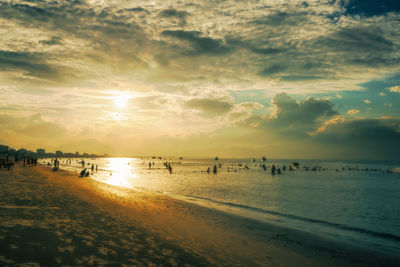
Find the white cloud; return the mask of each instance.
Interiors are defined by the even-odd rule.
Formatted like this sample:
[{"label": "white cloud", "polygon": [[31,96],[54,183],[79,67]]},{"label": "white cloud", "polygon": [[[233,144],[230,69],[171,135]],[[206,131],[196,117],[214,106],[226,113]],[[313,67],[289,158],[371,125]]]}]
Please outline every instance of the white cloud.
[{"label": "white cloud", "polygon": [[390,88],[389,89],[390,92],[400,93],[400,86],[394,86]]},{"label": "white cloud", "polygon": [[357,109],[351,109],[346,112],[346,113],[350,115],[354,115],[359,113],[361,111]]},{"label": "white cloud", "polygon": [[[22,117],[37,113],[43,114],[43,120],[56,122],[67,130],[77,132],[87,126],[106,139],[107,132],[111,132],[110,136],[117,136],[115,129],[140,135],[186,136],[194,133],[215,131],[236,122],[254,118],[253,114],[267,114],[268,105],[263,111],[257,96],[243,100],[233,99],[229,92],[243,90],[263,90],[268,99],[280,92],[299,95],[326,94],[342,100],[344,90],[359,90],[364,82],[396,72],[400,30],[394,22],[400,18],[398,14],[371,17],[345,16],[339,1],[281,1],[200,1],[128,1],[1,1],[0,6],[1,41],[0,47],[0,108],[4,114]],[[296,109],[279,113],[282,125],[291,116],[304,120],[311,117],[304,108],[316,108],[320,105],[332,112],[331,101],[314,99],[308,99],[295,104],[303,113],[296,115]],[[122,92],[136,97],[128,100],[126,108],[118,111],[121,117],[109,116],[117,113],[111,99],[110,91]],[[320,126],[321,114],[316,120],[307,121],[310,132]],[[282,96],[274,103],[273,108],[286,107]],[[399,86],[393,86],[389,91],[400,92]],[[255,118],[252,125],[258,124]],[[372,103],[366,99],[364,103]]]},{"label": "white cloud", "polygon": [[[71,69],[65,75],[69,80],[73,77],[80,82],[90,79],[96,80],[102,77],[111,80],[127,75],[138,81],[147,79],[147,83],[161,82],[170,85],[175,82],[182,82],[185,87],[190,87],[193,81],[210,82],[221,88],[228,83],[242,89],[249,89],[255,85],[265,88],[287,89],[312,92],[347,90],[359,89],[359,84],[374,77],[379,77],[391,70],[390,62],[395,53],[393,44],[397,41],[393,33],[400,30],[394,27],[386,20],[382,20],[340,16],[342,10],[340,4],[329,1],[309,2],[306,6],[300,1],[262,1],[252,2],[222,1],[209,5],[205,2],[193,1],[190,6],[183,2],[168,3],[161,1],[144,3],[140,1],[109,1],[74,4],[38,2],[29,4],[52,16],[51,20],[44,19],[42,13],[37,16],[31,16],[36,11],[26,6],[3,4],[3,25],[7,34],[3,35],[0,49],[27,51],[34,53],[44,53],[50,60],[49,67],[63,66]],[[183,33],[173,38],[161,33],[166,31]],[[369,57],[371,49],[377,53],[375,57]],[[176,25],[174,18],[181,24],[183,18],[186,25]],[[338,16],[334,23],[330,15]],[[196,35],[188,35],[196,31]],[[74,26],[79,22],[79,27]]]}]

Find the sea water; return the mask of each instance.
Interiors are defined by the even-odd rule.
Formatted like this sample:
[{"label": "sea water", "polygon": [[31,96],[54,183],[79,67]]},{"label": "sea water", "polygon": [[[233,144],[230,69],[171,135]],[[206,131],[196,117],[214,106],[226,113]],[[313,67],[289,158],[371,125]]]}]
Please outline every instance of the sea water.
[{"label": "sea water", "polygon": [[[393,253],[400,253],[400,162],[293,160],[269,160],[265,162],[260,159],[189,159],[149,157],[151,158],[99,158],[71,159],[71,163],[67,163],[66,159],[61,159],[60,168],[78,172],[85,168],[92,174],[88,177],[116,186],[120,186],[137,190],[146,190],[170,196],[250,218],[316,234],[330,238]],[[281,174],[272,174],[271,170],[272,164],[281,169]],[[294,162],[299,162],[299,167],[288,170]],[[166,167],[166,161],[171,164],[172,173]],[[215,164],[217,173],[213,172]],[[42,162],[50,162],[49,158]],[[93,163],[94,171],[90,171]],[[84,160],[85,164],[80,163]]]}]

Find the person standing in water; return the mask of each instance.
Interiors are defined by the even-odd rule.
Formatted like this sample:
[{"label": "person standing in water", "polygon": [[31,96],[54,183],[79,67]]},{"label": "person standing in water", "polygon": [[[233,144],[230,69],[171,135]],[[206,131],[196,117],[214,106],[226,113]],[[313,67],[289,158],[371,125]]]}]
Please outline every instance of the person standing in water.
[{"label": "person standing in water", "polygon": [[275,175],[276,169],[275,165],[272,165],[271,170],[272,175]]}]

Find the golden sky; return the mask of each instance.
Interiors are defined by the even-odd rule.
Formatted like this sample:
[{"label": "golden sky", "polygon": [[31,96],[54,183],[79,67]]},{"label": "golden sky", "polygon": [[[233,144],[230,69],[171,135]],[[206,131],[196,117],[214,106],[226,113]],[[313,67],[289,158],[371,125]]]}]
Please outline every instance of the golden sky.
[{"label": "golden sky", "polygon": [[270,0],[256,1],[105,1],[8,1],[0,1],[0,144],[33,149],[43,147],[50,151],[105,153],[116,155],[164,155],[241,157],[338,158],[399,159],[400,137],[400,6],[393,1],[329,0],[291,1]]}]

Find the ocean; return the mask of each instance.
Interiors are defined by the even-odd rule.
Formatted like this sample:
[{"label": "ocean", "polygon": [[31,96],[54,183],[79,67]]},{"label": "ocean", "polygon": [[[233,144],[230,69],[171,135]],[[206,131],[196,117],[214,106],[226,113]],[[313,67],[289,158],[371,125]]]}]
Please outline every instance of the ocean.
[{"label": "ocean", "polygon": [[[97,180],[116,186],[159,193],[207,207],[269,223],[316,234],[327,238],[391,253],[400,253],[400,162],[368,161],[282,160],[269,159],[265,162],[260,159],[190,159],[149,157],[151,158],[98,158],[72,159],[67,165],[67,159],[60,159],[60,168],[79,173],[83,168],[80,161],[85,160],[85,167],[89,172],[92,164],[98,167],[88,178]],[[282,173],[273,175],[271,171],[272,164],[280,169]],[[300,163],[293,171],[288,168],[295,162]],[[165,166],[166,161],[171,163],[172,173]],[[42,163],[51,161],[51,159],[43,159]],[[217,172],[213,173],[215,164]]]}]

